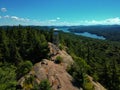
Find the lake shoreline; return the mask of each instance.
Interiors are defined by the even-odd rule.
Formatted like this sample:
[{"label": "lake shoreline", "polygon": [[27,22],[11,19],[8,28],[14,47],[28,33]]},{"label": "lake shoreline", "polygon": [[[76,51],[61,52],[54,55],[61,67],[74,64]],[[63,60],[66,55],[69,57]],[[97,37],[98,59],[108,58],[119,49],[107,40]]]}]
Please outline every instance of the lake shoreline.
[{"label": "lake shoreline", "polygon": [[73,33],[73,34],[82,36],[96,39],[105,40],[107,39],[103,36],[102,36],[95,34],[84,31],[85,32],[78,32],[70,31],[69,28],[57,28],[57,29],[66,33]]}]

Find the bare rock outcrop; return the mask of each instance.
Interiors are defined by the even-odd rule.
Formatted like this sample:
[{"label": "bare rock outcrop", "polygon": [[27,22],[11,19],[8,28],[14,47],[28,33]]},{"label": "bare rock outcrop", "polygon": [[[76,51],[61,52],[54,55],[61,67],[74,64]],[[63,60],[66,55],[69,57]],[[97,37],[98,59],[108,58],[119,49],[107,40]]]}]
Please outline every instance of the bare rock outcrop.
[{"label": "bare rock outcrop", "polygon": [[74,62],[72,58],[66,51],[62,50],[61,50],[55,45],[51,43],[47,43],[49,44],[51,59],[53,61],[55,61],[57,56],[58,56],[62,57],[63,61],[63,63],[62,63],[66,69],[69,65],[73,64],[73,62]]},{"label": "bare rock outcrop", "polygon": [[[32,69],[27,76],[29,77],[30,75],[35,76],[35,81],[38,83],[40,83],[42,80],[47,79],[49,80],[52,90],[84,90],[81,88],[75,87],[72,83],[73,78],[72,78],[71,74],[70,76],[66,70],[67,67],[73,63],[74,63],[73,59],[72,58],[66,51],[62,50],[61,50],[53,44],[51,43],[49,43],[50,53],[51,58],[50,56],[50,58],[51,60],[44,59],[40,62],[35,64]],[[96,82],[93,81],[92,77],[88,76],[88,77],[93,85],[94,86],[94,90],[106,90],[100,83]],[[55,61],[57,56],[59,56],[63,58],[63,62],[59,64],[57,64],[53,61]],[[23,84],[25,80],[25,77],[23,77],[19,80],[19,84],[23,87]]]},{"label": "bare rock outcrop", "polygon": [[76,88],[76,87],[72,85],[72,78],[66,71],[63,66],[59,64],[56,64],[53,62],[45,59],[42,61],[48,64],[42,64],[41,62],[34,65],[33,70],[35,75],[40,81],[46,79],[48,79],[50,82],[52,89],[53,90],[78,90],[78,88]]},{"label": "bare rock outcrop", "polygon": [[[56,64],[52,61],[45,59],[43,61],[35,64],[33,68],[27,76],[28,78],[30,75],[35,76],[36,79],[35,79],[37,83],[39,83],[43,80],[48,79],[50,83],[52,90],[79,90],[78,88],[72,85],[72,82],[73,78],[68,74],[63,65],[59,64]],[[23,87],[25,86],[23,85],[25,81],[25,77],[22,77],[19,81],[20,85]]]}]

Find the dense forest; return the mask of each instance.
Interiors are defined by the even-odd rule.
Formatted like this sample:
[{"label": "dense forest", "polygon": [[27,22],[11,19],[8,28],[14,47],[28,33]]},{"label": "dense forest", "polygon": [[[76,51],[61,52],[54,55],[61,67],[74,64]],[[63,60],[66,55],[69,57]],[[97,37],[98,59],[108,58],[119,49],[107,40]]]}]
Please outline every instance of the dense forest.
[{"label": "dense forest", "polygon": [[[42,27],[24,26],[7,26],[3,27],[0,27],[0,90],[16,90],[17,88],[17,81],[23,76],[29,72],[34,64],[41,61],[41,60],[45,58],[49,58],[49,53],[48,42],[52,42],[53,36],[53,29],[50,29],[46,27]],[[86,84],[86,75],[91,75],[94,79],[94,81],[98,81],[99,82],[109,90],[119,90],[120,88],[120,42],[114,41],[100,40],[88,38],[80,36],[75,36],[77,35],[61,32],[59,34],[59,48],[62,49],[66,50],[73,58],[75,62],[71,67],[68,67],[68,71],[73,77],[75,81],[76,82],[80,84],[78,86],[85,88]],[[43,85],[46,89],[49,85],[49,81],[44,81],[36,88],[41,88]],[[45,82],[46,84],[48,86],[45,86]],[[36,89],[34,90],[38,90],[40,89]],[[45,89],[41,89],[39,90],[43,90]],[[45,90],[49,90],[51,89],[47,89]]]},{"label": "dense forest", "polygon": [[0,90],[16,90],[17,82],[19,79],[30,71],[33,65],[34,64],[41,61],[44,58],[49,58],[48,55],[49,51],[48,44],[49,39],[50,41],[50,32],[46,31],[43,30],[46,28],[39,28],[39,30],[36,26],[35,28],[33,27],[13,26],[12,27],[6,26],[8,27],[0,27]]},{"label": "dense forest", "polygon": [[120,33],[120,25],[97,25],[95,26],[83,26],[69,27],[69,31],[79,33],[88,32],[94,34],[96,34],[100,36],[104,36],[107,40],[114,41],[120,41],[120,35],[119,37]]},{"label": "dense forest", "polygon": [[[119,90],[120,88],[120,43],[118,42],[109,41],[103,40],[92,39],[84,37],[71,34],[60,33],[60,41],[62,45],[68,47],[67,50],[68,53],[73,57],[76,62],[76,63],[69,71],[72,76],[79,82],[84,81],[84,77],[85,73],[90,75],[95,79],[93,80],[98,81],[109,90]],[[84,73],[80,73],[80,71],[82,72]]]}]

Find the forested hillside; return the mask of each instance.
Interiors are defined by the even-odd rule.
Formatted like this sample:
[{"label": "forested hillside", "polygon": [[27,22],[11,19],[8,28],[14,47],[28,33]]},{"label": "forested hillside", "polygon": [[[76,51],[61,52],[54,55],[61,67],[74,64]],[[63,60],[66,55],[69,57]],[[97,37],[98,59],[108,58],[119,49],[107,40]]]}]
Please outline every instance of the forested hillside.
[{"label": "forested hillside", "polygon": [[[84,77],[85,73],[89,74],[89,75],[93,76],[94,80],[97,81],[98,81],[109,90],[119,90],[120,88],[120,44],[119,42],[115,42],[102,40],[92,39],[80,36],[76,36],[72,34],[68,34],[62,33],[60,35],[60,41],[62,45],[60,46],[64,46],[68,47],[67,50],[68,53],[76,60],[76,64],[72,66],[70,70],[69,71],[72,75],[77,81],[78,82],[84,82]],[[82,57],[83,61],[81,63],[81,59]],[[82,73],[78,72],[81,71]]]},{"label": "forested hillside", "polygon": [[96,26],[92,25],[94,26],[79,26],[71,27],[70,26],[69,31],[79,33],[88,32],[93,34],[97,34],[97,35],[105,37],[107,40],[114,41],[120,41],[120,25],[94,25]]},{"label": "forested hillside", "polygon": [[[94,81],[98,81],[99,82],[109,90],[119,90],[120,88],[120,42],[106,41],[102,40],[92,39],[80,36],[78,36],[71,34],[60,32],[59,35],[59,47],[61,50],[63,49],[67,51],[73,58],[75,62],[72,66],[67,69],[69,73],[73,76],[75,84],[77,83],[77,85],[76,86],[85,88],[87,90],[93,90],[88,82],[88,80],[85,75],[90,75],[93,77]],[[31,69],[34,64],[41,61],[42,59],[50,57],[49,53],[48,42],[52,42],[53,30],[45,27],[41,27],[19,26],[12,26],[10,27],[0,27],[0,90],[8,90],[8,89],[12,90],[16,90],[17,86],[17,82],[20,78],[28,73]],[[45,80],[42,84],[44,87],[44,85],[48,85],[49,87],[49,82]]]},{"label": "forested hillside", "polygon": [[[23,76],[29,72],[33,65],[34,64],[41,61],[44,58],[48,58],[49,49],[48,48],[48,40],[47,42],[46,38],[49,40],[50,33],[47,32],[49,31],[43,31],[44,29],[43,30],[39,28],[40,29],[30,27],[14,26],[12,27],[0,27],[0,90],[6,90],[11,89],[9,90],[14,90],[16,89],[17,81],[18,80]],[[48,33],[49,35],[47,35]]]}]

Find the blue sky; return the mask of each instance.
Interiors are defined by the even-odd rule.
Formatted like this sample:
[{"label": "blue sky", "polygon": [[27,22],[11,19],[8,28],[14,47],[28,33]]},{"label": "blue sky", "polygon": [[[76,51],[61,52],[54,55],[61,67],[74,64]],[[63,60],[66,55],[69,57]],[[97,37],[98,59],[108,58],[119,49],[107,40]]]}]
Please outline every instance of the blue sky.
[{"label": "blue sky", "polygon": [[0,0],[0,25],[19,25],[17,24],[26,25],[86,25],[107,24],[111,25],[114,24],[120,24],[120,0]]}]

